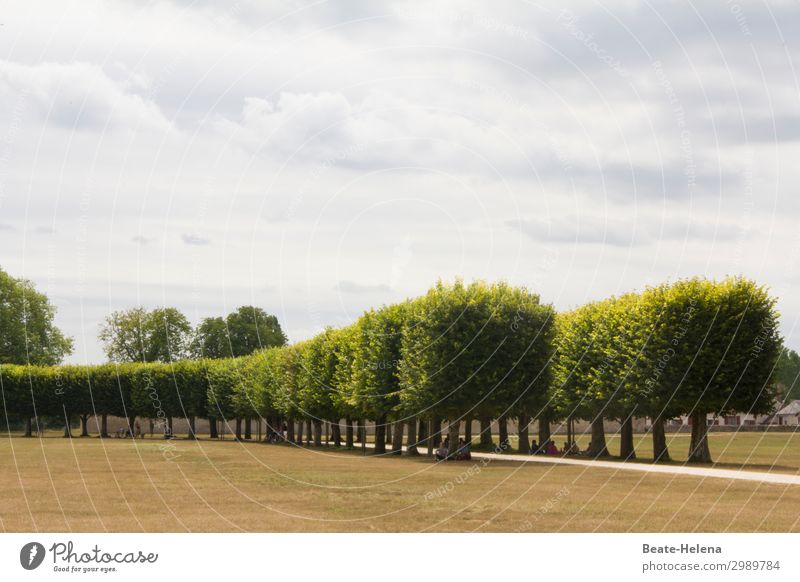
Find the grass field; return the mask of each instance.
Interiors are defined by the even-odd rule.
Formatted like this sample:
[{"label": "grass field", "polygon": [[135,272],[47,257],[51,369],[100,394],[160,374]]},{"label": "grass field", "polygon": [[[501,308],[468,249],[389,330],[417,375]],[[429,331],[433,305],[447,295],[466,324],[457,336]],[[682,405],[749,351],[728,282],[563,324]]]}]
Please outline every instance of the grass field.
[{"label": "grass field", "polygon": [[[678,476],[651,475],[597,468],[514,463],[509,461],[433,463],[427,458],[365,457],[356,452],[223,441],[84,439],[52,438],[36,439],[0,438],[0,531],[556,531],[800,531],[800,487]],[[727,463],[741,464],[752,450],[758,454],[750,461],[761,466],[776,464],[793,473],[800,468],[797,435],[712,434],[713,452]]]}]

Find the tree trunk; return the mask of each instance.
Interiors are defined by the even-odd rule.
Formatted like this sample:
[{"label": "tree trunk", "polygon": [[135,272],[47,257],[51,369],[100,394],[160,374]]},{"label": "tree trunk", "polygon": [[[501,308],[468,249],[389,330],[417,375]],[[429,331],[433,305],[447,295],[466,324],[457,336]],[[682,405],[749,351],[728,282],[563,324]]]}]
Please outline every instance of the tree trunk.
[{"label": "tree trunk", "polygon": [[[278,415],[271,415],[266,422],[265,432],[264,436],[267,441],[271,431],[276,433],[280,436],[286,436],[283,433],[283,424],[284,420]],[[260,429],[260,422],[259,424],[259,431]]]},{"label": "tree trunk", "polygon": [[400,420],[395,420],[393,427],[393,433],[391,446],[393,455],[400,455],[402,451],[403,438],[405,423]]},{"label": "tree trunk", "polygon": [[449,441],[448,452],[449,456],[454,456],[458,448],[458,444],[460,429],[460,420],[450,420],[448,428],[448,435]]},{"label": "tree trunk", "polygon": [[417,424],[416,420],[412,419],[407,422],[407,430],[408,434],[407,439],[407,445],[406,449],[407,455],[412,456],[416,456],[420,454],[417,448]]},{"label": "tree trunk", "polygon": [[566,418],[567,440],[568,445],[571,445],[575,440],[572,421],[571,417]]},{"label": "tree trunk", "polygon": [[357,420],[357,435],[356,442],[361,443],[363,438],[364,440],[366,433],[366,426],[364,418]]},{"label": "tree trunk", "polygon": [[430,457],[433,455],[434,443],[434,439],[433,435],[434,433],[434,429],[433,420],[428,420],[426,423],[426,427],[427,439],[426,437],[427,445],[427,456]]},{"label": "tree trunk", "polygon": [[313,422],[313,440],[314,446],[321,447],[322,445],[322,421],[316,418]]},{"label": "tree trunk", "polygon": [[385,444],[389,447],[392,443],[392,432],[389,423],[387,419],[387,424],[385,438]]},{"label": "tree trunk", "polygon": [[689,453],[688,462],[697,463],[712,463],[707,437],[708,433],[707,412],[697,410],[691,414],[692,424],[691,441]]},{"label": "tree trunk", "polygon": [[167,420],[167,424],[169,431],[169,436],[172,437],[174,436],[173,423],[173,417],[168,415]]},{"label": "tree trunk", "polygon": [[620,432],[620,458],[627,460],[636,458],[634,446],[633,429],[633,417],[631,413],[627,418],[623,420]]},{"label": "tree trunk", "polygon": [[480,445],[490,447],[494,445],[491,432],[491,419],[487,417],[480,417]]},{"label": "tree trunk", "polygon": [[441,419],[435,419],[432,421],[431,434],[432,440],[432,444],[434,448],[438,448],[441,444],[442,440],[442,423]]},{"label": "tree trunk", "polygon": [[209,427],[209,435],[212,440],[218,438],[217,421],[216,417],[208,417]]},{"label": "tree trunk", "polygon": [[589,456],[594,457],[604,457],[609,455],[607,448],[604,429],[603,418],[600,414],[591,421],[591,440],[589,448]]},{"label": "tree trunk", "polygon": [[32,421],[31,417],[27,417],[26,419],[25,428],[25,432],[24,436],[27,437],[32,437]]},{"label": "tree trunk", "polygon": [[465,422],[464,429],[464,439],[466,443],[471,443],[472,437],[472,417],[467,417],[464,422]]},{"label": "tree trunk", "polygon": [[252,430],[251,419],[250,417],[246,417],[244,421],[244,437],[247,441],[252,439]]},{"label": "tree trunk", "polygon": [[653,458],[654,462],[663,462],[670,461],[670,457],[667,444],[665,430],[665,420],[660,416],[659,416],[652,419],[652,425],[651,429],[653,441],[653,449],[654,453]]},{"label": "tree trunk", "polygon": [[100,438],[109,438],[108,429],[108,414],[101,414],[101,421]]},{"label": "tree trunk", "polygon": [[293,418],[287,417],[285,422],[287,427],[286,434],[286,441],[290,443],[295,442],[295,422]]},{"label": "tree trunk", "polygon": [[530,450],[529,431],[529,426],[530,418],[524,414],[520,414],[518,418],[518,451],[522,454],[528,454]]},{"label": "tree trunk", "polygon": [[538,419],[538,426],[539,446],[542,447],[548,443],[551,438],[550,423],[550,419],[542,414]]},{"label": "tree trunk", "polygon": [[375,424],[375,446],[374,450],[376,454],[384,454],[386,451],[386,415],[383,415],[378,418]]},{"label": "tree trunk", "polygon": [[306,444],[310,446],[313,442],[312,422],[310,418],[306,422],[306,428],[305,426],[306,434]]},{"label": "tree trunk", "polygon": [[136,416],[132,415],[127,418],[128,424],[128,428],[130,436],[134,435],[135,426],[135,422]]},{"label": "tree trunk", "polygon": [[339,419],[337,419],[331,423],[331,438],[333,442],[335,448],[341,447],[341,428],[339,423]]},{"label": "tree trunk", "polygon": [[346,448],[350,449],[354,447],[354,427],[352,418],[346,417],[345,421],[346,423],[345,444]]},{"label": "tree trunk", "polygon": [[499,435],[499,446],[502,451],[508,450],[510,444],[509,441],[507,419],[504,415],[498,419]]},{"label": "tree trunk", "polygon": [[191,439],[196,439],[196,420],[195,416],[189,416],[188,421],[189,419],[189,431],[188,438]]},{"label": "tree trunk", "polygon": [[304,420],[297,420],[296,440],[296,444],[302,446],[303,444],[303,440]]},{"label": "tree trunk", "polygon": [[88,424],[89,414],[81,414],[80,417],[81,432],[80,437],[88,437],[89,435],[88,428]]},{"label": "tree trunk", "polygon": [[428,434],[428,421],[423,419],[419,420],[419,425],[417,433],[417,442],[420,444],[425,443],[426,447],[429,441]]}]

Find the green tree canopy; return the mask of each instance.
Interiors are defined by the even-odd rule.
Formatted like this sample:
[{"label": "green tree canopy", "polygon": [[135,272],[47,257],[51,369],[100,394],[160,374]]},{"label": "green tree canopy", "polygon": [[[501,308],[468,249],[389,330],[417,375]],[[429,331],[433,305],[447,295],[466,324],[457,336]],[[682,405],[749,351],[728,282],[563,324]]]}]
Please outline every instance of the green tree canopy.
[{"label": "green tree canopy", "polygon": [[198,327],[192,345],[192,351],[195,357],[214,358],[238,357],[249,355],[261,349],[286,345],[287,339],[276,317],[268,314],[263,309],[252,306],[242,306],[225,318],[213,317],[204,319]]},{"label": "green tree canopy", "polygon": [[784,400],[791,400],[800,398],[800,354],[789,348],[785,348],[781,353],[776,365],[775,376],[775,380],[778,388]]},{"label": "green tree canopy", "polygon": [[169,362],[183,359],[188,356],[192,333],[192,328],[187,319],[178,309],[170,307],[159,308],[149,311],[142,307],[138,307],[112,313],[101,327],[99,337],[104,346],[105,353],[111,362]]},{"label": "green tree canopy", "polygon": [[64,357],[72,352],[73,344],[72,339],[65,336],[54,324],[55,309],[44,294],[37,291],[30,281],[14,278],[0,268],[0,364],[5,363],[44,365],[52,365],[60,363]]}]

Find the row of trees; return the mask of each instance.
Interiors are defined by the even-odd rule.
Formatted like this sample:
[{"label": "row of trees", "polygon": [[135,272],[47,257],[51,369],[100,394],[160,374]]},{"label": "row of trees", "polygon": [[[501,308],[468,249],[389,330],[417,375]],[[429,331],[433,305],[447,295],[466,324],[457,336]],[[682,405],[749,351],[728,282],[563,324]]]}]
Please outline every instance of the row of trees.
[{"label": "row of trees", "polygon": [[499,422],[501,447],[508,447],[507,419],[518,420],[520,450],[528,451],[530,424],[537,419],[540,442],[549,439],[551,423],[583,418],[592,422],[591,454],[607,455],[603,418],[622,422],[622,457],[633,457],[633,417],[650,416],[656,460],[669,459],[663,422],[678,415],[690,415],[693,426],[689,460],[709,461],[706,413],[765,412],[772,406],[774,390],[771,378],[781,348],[774,302],[763,288],[744,278],[731,278],[720,282],[692,279],[586,305],[568,313],[558,314],[531,291],[502,283],[438,284],[423,297],[367,312],[349,327],[325,330],[312,339],[291,345],[264,349],[244,357],[141,364],[107,364],[102,366],[2,367],[3,394],[7,409],[29,419],[44,414],[80,415],[85,430],[87,415],[136,417],[159,418],[168,423],[172,417],[209,418],[214,431],[217,419],[235,420],[237,437],[249,433],[249,418],[265,418],[272,427],[287,426],[287,439],[302,443],[304,431],[321,445],[323,423],[330,422],[333,444],[342,445],[341,424],[344,419],[344,446],[353,446],[355,432],[367,419],[376,423],[375,452],[385,454],[387,441],[398,455],[405,443],[412,455],[421,441],[437,446],[446,420],[452,448],[462,431],[469,440],[473,418],[481,422],[481,444],[492,445],[490,422]]},{"label": "row of trees", "polygon": [[763,288],[744,278],[729,278],[720,282],[692,279],[650,288],[639,294],[629,294],[584,306],[558,318],[557,382],[552,393],[554,408],[561,416],[592,419],[591,455],[607,455],[602,418],[614,418],[621,422],[621,457],[634,457],[632,420],[635,416],[651,418],[655,460],[669,459],[664,427],[666,420],[680,416],[689,416],[692,427],[689,461],[711,462],[707,436],[707,414],[723,415],[735,412],[760,414],[772,411],[777,395],[773,377],[782,348],[774,299]]}]

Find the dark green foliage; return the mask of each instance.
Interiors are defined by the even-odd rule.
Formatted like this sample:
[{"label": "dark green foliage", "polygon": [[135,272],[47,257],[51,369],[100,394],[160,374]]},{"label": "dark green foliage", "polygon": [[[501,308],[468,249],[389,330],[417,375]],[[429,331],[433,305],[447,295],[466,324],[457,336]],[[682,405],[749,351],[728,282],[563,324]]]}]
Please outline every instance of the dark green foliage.
[{"label": "dark green foliage", "polygon": [[276,317],[268,314],[261,308],[250,306],[242,306],[225,318],[217,317],[204,319],[198,327],[192,345],[192,352],[196,358],[224,358],[245,356],[265,348],[285,346],[287,339]]},{"label": "dark green foliage", "polygon": [[46,296],[35,289],[32,283],[26,280],[13,278],[0,268],[0,364],[17,364],[54,365],[60,363],[64,357],[72,352],[73,343],[71,339],[64,336],[54,323],[55,310]]}]

